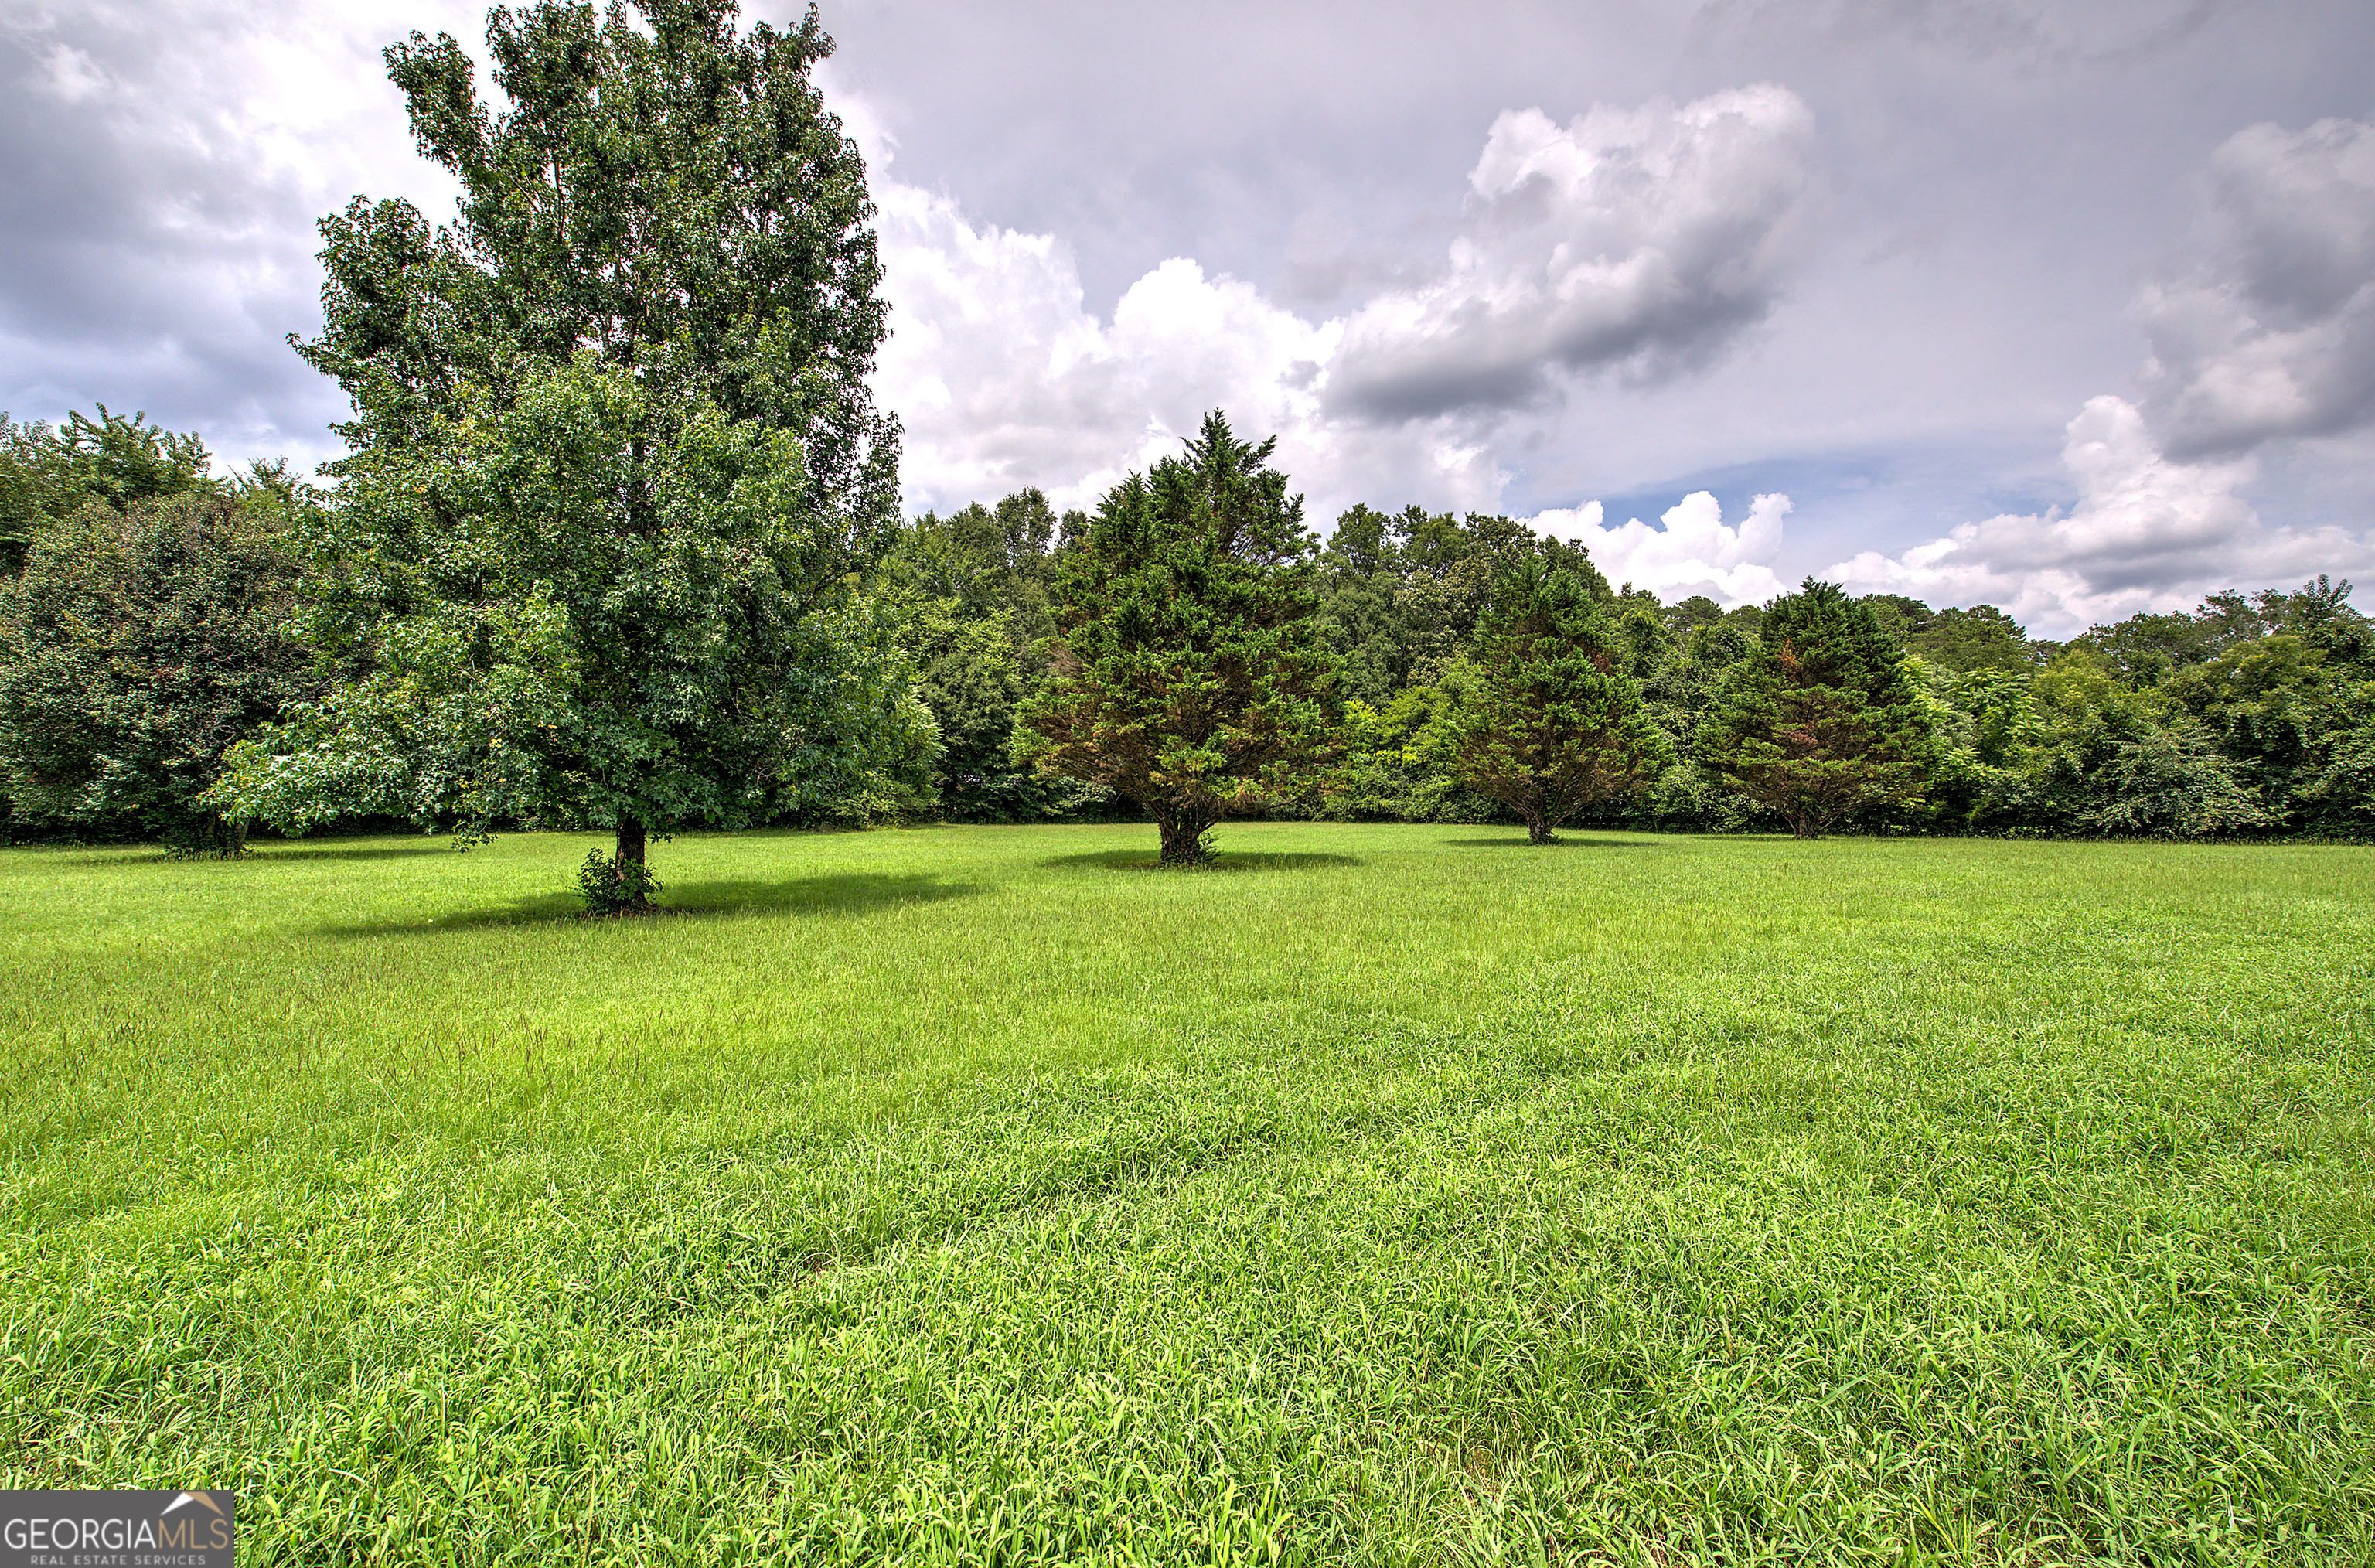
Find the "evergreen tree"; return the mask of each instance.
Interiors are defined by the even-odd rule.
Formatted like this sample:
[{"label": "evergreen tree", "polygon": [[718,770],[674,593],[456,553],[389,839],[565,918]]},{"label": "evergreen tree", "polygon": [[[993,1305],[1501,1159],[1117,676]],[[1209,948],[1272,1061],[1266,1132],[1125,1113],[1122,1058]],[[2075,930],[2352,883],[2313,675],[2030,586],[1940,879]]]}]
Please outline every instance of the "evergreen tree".
[{"label": "evergreen tree", "polygon": [[886,328],[863,164],[811,80],[831,48],[812,8],[798,29],[738,31],[730,0],[637,0],[634,11],[549,1],[490,16],[493,79],[509,102],[496,113],[479,103],[471,63],[452,38],[415,35],[385,53],[421,150],[462,183],[457,221],[435,231],[406,203],[357,201],[323,224],[325,331],[299,350],[353,399],[333,509],[306,542],[321,590],[309,634],[333,654],[365,654],[374,670],[242,750],[225,798],[291,829],[359,809],[452,825],[466,843],[504,820],[597,822],[615,829],[615,856],[594,856],[585,884],[597,906],[638,909],[648,901],[647,837],[695,823],[732,827],[813,809],[912,758],[923,722],[880,629],[845,605],[847,581],[895,528],[896,424],[875,410],[865,380]]},{"label": "evergreen tree", "polygon": [[1850,599],[1840,587],[1809,578],[1799,592],[1764,607],[1755,652],[1731,667],[1714,707],[1696,733],[1700,758],[1756,803],[1779,814],[1798,837],[1812,838],[1864,806],[1912,804],[1920,799],[1932,746],[1925,697],[1904,666],[1895,636],[1872,606]]},{"label": "evergreen tree", "polygon": [[1165,864],[1190,864],[1209,857],[1206,832],[1228,812],[1253,808],[1295,783],[1324,754],[1337,713],[1336,678],[1323,644],[1313,541],[1302,522],[1301,498],[1287,496],[1285,476],[1267,467],[1276,439],[1247,444],[1213,412],[1181,457],[1168,458],[1110,490],[1077,546],[1060,552],[1054,583],[1057,633],[1047,646],[1051,675],[1024,714],[1041,740],[1036,760],[1043,772],[1104,785],[1156,819]]},{"label": "evergreen tree", "polygon": [[[1630,791],[1672,760],[1672,743],[1644,708],[1641,693],[1626,665],[1637,650],[1611,621],[1601,601],[1607,588],[1582,552],[1554,540],[1504,558],[1470,648],[1472,670],[1453,717],[1455,770],[1462,781],[1518,813],[1534,843],[1549,843],[1560,823],[1586,806]],[[1663,636],[1653,618],[1648,629]]]}]

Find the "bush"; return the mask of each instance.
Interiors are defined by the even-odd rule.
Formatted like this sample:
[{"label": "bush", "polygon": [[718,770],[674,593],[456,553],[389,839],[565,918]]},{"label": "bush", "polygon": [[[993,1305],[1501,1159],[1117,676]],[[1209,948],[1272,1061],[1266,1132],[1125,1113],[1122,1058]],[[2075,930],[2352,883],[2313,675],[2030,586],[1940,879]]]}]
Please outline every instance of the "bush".
[{"label": "bush", "polygon": [[613,917],[649,913],[652,902],[665,886],[644,861],[615,856],[597,848],[589,852],[578,877],[588,917]]},{"label": "bush", "polygon": [[245,830],[204,801],[232,744],[304,691],[311,660],[285,629],[293,602],[295,569],[280,544],[280,511],[267,501],[206,494],[139,501],[125,512],[97,501],[37,536],[21,578],[0,584],[0,784],[12,802],[18,831],[161,841],[180,855],[238,854]]}]

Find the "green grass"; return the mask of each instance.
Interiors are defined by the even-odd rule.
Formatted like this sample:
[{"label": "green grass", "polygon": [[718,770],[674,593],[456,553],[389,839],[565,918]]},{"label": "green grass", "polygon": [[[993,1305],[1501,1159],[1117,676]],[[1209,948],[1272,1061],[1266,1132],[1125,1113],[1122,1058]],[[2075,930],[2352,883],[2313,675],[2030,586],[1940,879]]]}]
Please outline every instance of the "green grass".
[{"label": "green grass", "polygon": [[1582,832],[1538,852],[1495,830],[1233,824],[1221,869],[1154,871],[1152,828],[977,829],[680,839],[655,855],[679,914],[618,924],[568,918],[584,838],[519,835],[463,857],[423,840],[287,845],[230,864],[169,864],[136,852],[9,851],[0,874],[0,1487],[234,1486],[245,1562],[2370,1562],[2375,1515],[2375,854],[2363,849],[1672,838]]}]

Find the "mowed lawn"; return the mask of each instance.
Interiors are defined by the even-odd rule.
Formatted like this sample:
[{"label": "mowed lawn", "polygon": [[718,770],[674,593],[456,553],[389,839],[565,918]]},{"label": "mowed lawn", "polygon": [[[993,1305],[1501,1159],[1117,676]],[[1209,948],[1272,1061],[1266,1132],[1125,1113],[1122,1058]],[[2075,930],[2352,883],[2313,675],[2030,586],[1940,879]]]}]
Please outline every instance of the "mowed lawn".
[{"label": "mowed lawn", "polygon": [[278,844],[238,864],[167,864],[147,852],[9,850],[0,861],[0,1487],[235,1487],[245,1562],[2367,1562],[2375,1559],[2375,860],[2369,849],[1572,835],[1539,851],[1506,829],[1229,824],[1221,869],[1155,871],[1152,827],[992,828],[682,838],[655,851],[677,914],[629,924],[570,918],[583,835],[517,835],[462,856],[432,839]]}]

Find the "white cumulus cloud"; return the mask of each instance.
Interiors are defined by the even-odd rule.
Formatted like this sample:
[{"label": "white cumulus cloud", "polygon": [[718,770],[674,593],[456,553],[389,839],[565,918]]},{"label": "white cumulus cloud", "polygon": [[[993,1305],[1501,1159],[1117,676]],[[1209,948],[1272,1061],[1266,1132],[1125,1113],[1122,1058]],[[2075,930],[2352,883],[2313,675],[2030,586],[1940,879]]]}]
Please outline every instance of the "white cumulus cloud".
[{"label": "white cumulus cloud", "polygon": [[1767,600],[1788,590],[1770,564],[1782,546],[1784,520],[1793,508],[1787,494],[1758,494],[1737,526],[1725,525],[1718,499],[1705,490],[1690,493],[1662,515],[1660,528],[1635,518],[1617,527],[1605,526],[1601,503],[1595,501],[1580,508],[1546,511],[1528,520],[1537,531],[1584,547],[1611,583],[1649,589],[1668,602],[1704,594],[1729,607]]},{"label": "white cumulus cloud", "polygon": [[1280,465],[1314,498],[1316,524],[1365,494],[1417,497],[1439,504],[1483,506],[1506,481],[1481,445],[1449,431],[1393,435],[1340,427],[1320,407],[1320,387],[1342,330],[1336,322],[1311,324],[1238,278],[1209,276],[1196,261],[1174,257],[1140,277],[1120,298],[1108,323],[1087,309],[1074,256],[1055,238],[975,225],[951,199],[877,174],[878,230],[894,331],[877,369],[877,393],[906,423],[904,479],[915,505],[950,505],[1038,485],[1060,506],[1087,505],[1125,473],[1176,452],[1209,408],[1224,408],[1245,435],[1281,437]]},{"label": "white cumulus cloud", "polygon": [[1892,556],[1867,550],[1823,572],[1860,592],[1898,592],[1938,605],[1993,603],[2044,634],[2062,637],[2136,612],[2188,608],[2207,592],[2300,580],[2320,572],[2364,572],[2375,566],[2375,541],[2332,525],[2302,528],[2267,525],[2241,492],[2255,470],[2253,458],[2183,463],[2160,451],[2137,407],[2118,396],[2092,397],[2067,427],[2062,460],[2079,492],[2075,505],[2035,514],[2004,514],[1959,525],[1942,536]]},{"label": "white cumulus cloud", "polygon": [[1555,372],[1608,370],[1648,378],[1702,364],[1770,309],[1784,275],[1792,221],[1805,206],[1814,117],[1787,88],[1761,85],[1712,95],[1679,107],[1660,100],[1634,110],[1598,106],[1563,127],[1536,109],[1500,114],[1470,176],[1471,223],[1451,248],[1447,272],[1438,282],[1377,299],[1345,323],[1343,351],[1329,382],[1332,405],[1369,418],[1398,419],[1525,405],[1554,388]]},{"label": "white cumulus cloud", "polygon": [[2296,133],[2267,123],[2249,127],[2222,144],[2210,161],[2195,263],[2185,274],[2150,285],[2137,302],[2152,348],[2145,406],[2171,453],[2190,457],[2234,454],[2275,437],[2329,434],[2375,422],[2375,124],[2329,118]]},{"label": "white cumulus cloud", "polygon": [[1493,457],[1498,430],[1472,417],[1507,387],[1597,363],[1652,374],[1702,360],[1767,308],[1778,275],[1782,228],[1801,203],[1811,115],[1785,88],[1758,87],[1675,106],[1592,111],[1564,129],[1536,111],[1501,115],[1470,181],[1477,204],[1443,280],[1387,293],[1348,316],[1309,321],[1250,284],[1175,256],[1138,278],[1105,321],[1088,309],[1075,257],[1058,239],[975,223],[951,197],[901,183],[890,169],[896,151],[855,102],[841,105],[872,167],[892,336],[879,363],[877,395],[906,422],[905,478],[911,503],[944,506],[1035,484],[1063,505],[1086,504],[1124,473],[1175,450],[1208,408],[1223,407],[1247,434],[1280,436],[1280,463],[1310,495],[1317,525],[1356,500],[1489,509],[1510,480]]}]

